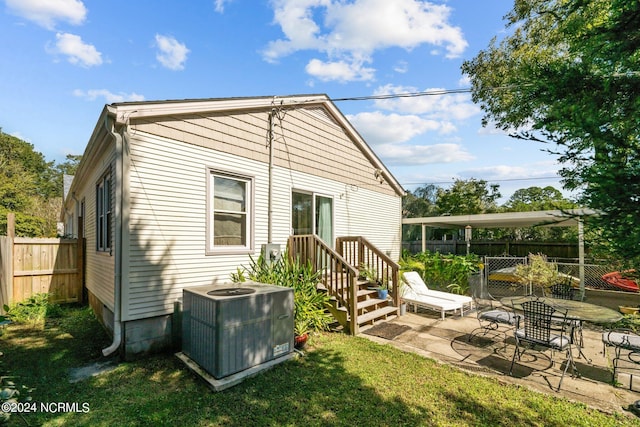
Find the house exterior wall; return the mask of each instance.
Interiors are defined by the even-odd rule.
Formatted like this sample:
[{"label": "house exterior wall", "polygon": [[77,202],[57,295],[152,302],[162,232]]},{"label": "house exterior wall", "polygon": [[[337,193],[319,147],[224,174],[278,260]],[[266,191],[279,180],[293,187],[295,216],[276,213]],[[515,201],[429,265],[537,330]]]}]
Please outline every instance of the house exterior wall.
[{"label": "house exterior wall", "polygon": [[[268,229],[268,164],[236,155],[212,150],[203,146],[189,144],[136,131],[130,139],[130,164],[129,185],[130,213],[129,228],[128,285],[123,288],[123,321],[170,314],[173,310],[175,300],[182,296],[183,287],[227,282],[238,267],[249,266],[250,256],[259,256],[261,245],[267,243]],[[335,223],[333,236],[362,235],[397,259],[400,249],[400,197],[380,193],[311,174],[276,167],[274,171],[272,241],[284,247],[291,232],[291,190],[309,191],[333,198]],[[206,255],[206,240],[207,168],[233,173],[248,174],[254,178],[254,248],[248,253]]]},{"label": "house exterior wall", "polygon": [[[115,149],[113,143],[105,140],[105,145],[93,163],[93,167],[86,168],[86,172],[79,181],[82,185],[75,187],[75,198],[79,201],[73,203],[70,216],[77,218],[80,201],[85,200],[84,235],[86,243],[85,264],[85,287],[112,312],[114,308],[115,249],[109,252],[101,252],[96,249],[96,185],[103,175],[111,169],[112,181],[112,186],[116,185],[115,180]],[[111,191],[112,206],[115,206],[115,191]],[[113,225],[110,230],[115,231]],[[116,243],[112,235],[112,242]]]},{"label": "house exterior wall", "polygon": [[[344,130],[325,110],[317,106],[288,110],[278,113],[282,120],[276,119],[273,133],[274,147],[274,165],[326,178],[346,184],[370,189],[378,193],[396,195],[394,190],[387,184],[381,184],[374,175],[375,168]],[[230,114],[201,116],[192,115],[157,119],[132,119],[132,126],[135,130],[168,138],[265,163],[269,162],[269,151],[267,147],[268,111],[247,111]]]},{"label": "house exterior wall", "polygon": [[[292,190],[309,192],[332,198],[334,214],[334,236],[362,235],[395,259],[399,257],[401,245],[401,196],[391,184],[379,180],[374,164],[380,164],[370,150],[355,143],[353,131],[340,125],[341,119],[319,105],[279,110],[269,139],[269,109],[190,114],[149,118],[128,116],[111,106],[106,106],[83,158],[82,176],[75,179],[72,186],[77,198],[85,199],[85,235],[87,242],[86,280],[92,306],[102,312],[104,323],[113,323],[114,312],[118,311],[122,322],[123,339],[120,346],[125,356],[157,350],[171,342],[170,331],[176,329],[172,315],[184,287],[228,282],[237,268],[249,266],[251,256],[258,257],[262,244],[268,243],[269,140],[273,143],[272,242],[284,248],[292,229],[291,216]],[[252,204],[252,245],[248,251],[232,253],[213,253],[207,250],[208,181],[212,170],[251,177],[253,181]],[[96,184],[107,169],[116,170],[116,146],[102,123],[110,114],[127,119],[115,129],[123,135],[122,184],[113,177],[112,186],[122,185],[123,201],[117,200],[115,188],[112,192],[114,209],[117,203],[123,224],[121,246],[108,253],[96,251]],[[122,258],[121,311],[114,307],[116,257]],[[72,202],[67,198],[67,212],[71,209]]]}]

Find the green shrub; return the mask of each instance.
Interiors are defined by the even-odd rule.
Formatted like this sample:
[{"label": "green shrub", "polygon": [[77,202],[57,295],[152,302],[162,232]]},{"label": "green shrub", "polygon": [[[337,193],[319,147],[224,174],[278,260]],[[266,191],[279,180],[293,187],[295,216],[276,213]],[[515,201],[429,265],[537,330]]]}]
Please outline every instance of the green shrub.
[{"label": "green shrub", "polygon": [[318,291],[317,286],[320,281],[320,272],[315,272],[310,264],[303,265],[297,260],[291,261],[286,253],[277,262],[267,263],[261,255],[256,261],[252,256],[249,267],[232,274],[232,281],[241,282],[247,278],[252,281],[293,288],[294,294],[294,315],[295,333],[300,334],[310,331],[319,331],[328,329],[333,320],[332,316],[326,312],[326,307],[329,302],[329,298],[326,293]]},{"label": "green shrub", "polygon": [[449,254],[443,255],[438,252],[434,253],[426,251],[413,255],[405,253],[403,257],[400,261],[400,266],[403,271],[418,271],[427,285],[434,288],[444,289],[448,289],[455,293],[463,294],[467,294],[469,289],[468,279],[470,274],[478,272],[480,267],[480,260],[478,256],[473,254],[462,256]]},{"label": "green shrub", "polygon": [[625,314],[621,320],[610,326],[613,328],[630,329],[636,332],[640,331],[640,316],[636,314]]},{"label": "green shrub", "polygon": [[45,318],[49,318],[60,317],[61,313],[61,307],[57,304],[49,302],[49,294],[45,293],[37,293],[23,301],[11,304],[10,306],[4,306],[7,316],[12,322],[26,324],[34,324],[43,322]]}]

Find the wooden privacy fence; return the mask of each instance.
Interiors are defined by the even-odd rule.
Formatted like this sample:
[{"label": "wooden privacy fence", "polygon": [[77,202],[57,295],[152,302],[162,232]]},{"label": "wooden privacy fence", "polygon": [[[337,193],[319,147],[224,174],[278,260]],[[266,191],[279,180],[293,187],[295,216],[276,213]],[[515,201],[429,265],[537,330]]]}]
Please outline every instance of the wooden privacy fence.
[{"label": "wooden privacy fence", "polygon": [[14,237],[12,227],[8,227],[8,236],[0,236],[0,308],[4,305],[22,301],[37,293],[50,293],[50,302],[63,303],[82,302],[83,286],[83,239],[35,238]]}]

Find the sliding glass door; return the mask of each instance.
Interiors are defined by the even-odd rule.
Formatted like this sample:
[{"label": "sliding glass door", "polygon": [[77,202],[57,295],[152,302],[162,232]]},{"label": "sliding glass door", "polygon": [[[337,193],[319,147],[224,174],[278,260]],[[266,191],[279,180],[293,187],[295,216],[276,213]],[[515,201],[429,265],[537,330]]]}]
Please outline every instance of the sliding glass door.
[{"label": "sliding glass door", "polygon": [[319,236],[328,246],[333,247],[333,199],[329,197],[307,192],[292,191],[292,226],[294,235],[315,234]]}]

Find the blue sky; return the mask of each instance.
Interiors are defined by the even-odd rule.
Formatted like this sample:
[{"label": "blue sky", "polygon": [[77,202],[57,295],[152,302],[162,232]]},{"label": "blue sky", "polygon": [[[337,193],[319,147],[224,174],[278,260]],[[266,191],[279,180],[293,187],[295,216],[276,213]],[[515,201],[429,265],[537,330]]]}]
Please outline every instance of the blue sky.
[{"label": "blue sky", "polygon": [[[431,1],[403,0],[192,0],[188,1],[148,0],[3,0],[0,16],[0,128],[29,142],[50,161],[63,162],[66,154],[82,154],[104,104],[127,101],[326,93],[331,99],[438,90],[456,90],[470,87],[459,68],[464,60],[473,58],[492,38],[504,35],[504,15],[513,7],[510,0],[471,1],[467,0]],[[560,190],[556,159],[540,144],[516,140],[494,129],[481,128],[481,110],[471,102],[468,92],[448,95],[380,100],[336,101],[337,105],[406,189],[433,182],[446,187],[456,179],[476,178],[499,184],[504,200],[521,187],[553,185]]]}]

